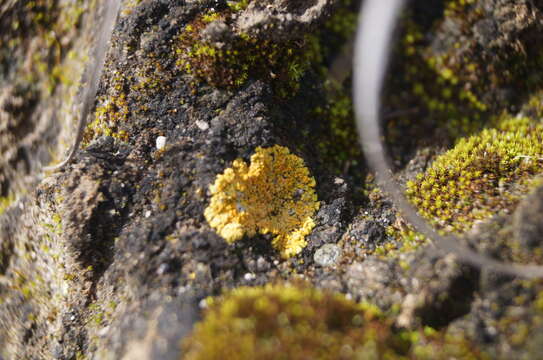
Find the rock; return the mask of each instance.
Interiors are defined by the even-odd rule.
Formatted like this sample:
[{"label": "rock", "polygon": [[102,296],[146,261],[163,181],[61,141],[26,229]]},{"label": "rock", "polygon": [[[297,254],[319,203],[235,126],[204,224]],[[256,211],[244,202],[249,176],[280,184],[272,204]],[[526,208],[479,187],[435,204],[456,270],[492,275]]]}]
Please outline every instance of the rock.
[{"label": "rock", "polygon": [[524,250],[532,252],[536,248],[541,248],[543,244],[543,221],[541,221],[541,214],[543,214],[543,187],[536,188],[536,190],[520,203],[514,214],[514,233],[515,239]]},{"label": "rock", "polygon": [[401,301],[403,294],[398,282],[398,274],[399,270],[394,264],[371,257],[370,257],[363,262],[356,262],[349,266],[346,273],[343,278],[349,292],[358,301],[375,303],[383,309],[387,309]]},{"label": "rock", "polygon": [[315,252],[314,256],[314,260],[318,265],[323,266],[332,266],[336,264],[339,260],[341,256],[341,249],[337,245],[333,244],[325,244]]}]

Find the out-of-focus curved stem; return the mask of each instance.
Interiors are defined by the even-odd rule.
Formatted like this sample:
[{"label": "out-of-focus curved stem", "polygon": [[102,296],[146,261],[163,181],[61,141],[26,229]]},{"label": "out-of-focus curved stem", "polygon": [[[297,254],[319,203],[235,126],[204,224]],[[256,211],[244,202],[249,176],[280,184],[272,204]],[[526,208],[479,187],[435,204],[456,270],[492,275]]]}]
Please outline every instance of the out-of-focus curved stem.
[{"label": "out-of-focus curved stem", "polygon": [[65,160],[56,165],[42,168],[46,171],[52,171],[57,170],[63,167],[71,161],[79,148],[90,111],[91,111],[95,100],[99,82],[105,61],[105,56],[109,47],[108,44],[111,38],[121,4],[121,0],[106,0],[104,10],[103,8],[104,19],[98,35],[98,39],[94,51],[94,58],[87,70],[87,81],[81,85],[86,87],[81,93],[82,99],[82,104],[75,137],[74,144]]}]

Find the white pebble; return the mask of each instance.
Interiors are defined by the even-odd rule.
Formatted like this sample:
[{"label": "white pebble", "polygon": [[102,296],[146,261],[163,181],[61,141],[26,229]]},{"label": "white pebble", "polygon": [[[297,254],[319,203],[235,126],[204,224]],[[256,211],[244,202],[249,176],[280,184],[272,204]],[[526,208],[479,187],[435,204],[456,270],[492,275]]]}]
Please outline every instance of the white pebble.
[{"label": "white pebble", "polygon": [[251,273],[246,273],[245,275],[244,273],[244,278],[246,281],[250,281],[255,279],[256,277],[256,275]]},{"label": "white pebble", "polygon": [[97,335],[100,337],[104,337],[108,334],[109,330],[109,326],[105,326],[105,327],[98,331]]},{"label": "white pebble", "polygon": [[195,122],[197,126],[200,130],[204,131],[208,129],[209,129],[209,124],[207,122],[198,120]]},{"label": "white pebble", "polygon": [[163,149],[165,147],[167,138],[163,136],[158,136],[156,140],[156,148],[159,150]]}]

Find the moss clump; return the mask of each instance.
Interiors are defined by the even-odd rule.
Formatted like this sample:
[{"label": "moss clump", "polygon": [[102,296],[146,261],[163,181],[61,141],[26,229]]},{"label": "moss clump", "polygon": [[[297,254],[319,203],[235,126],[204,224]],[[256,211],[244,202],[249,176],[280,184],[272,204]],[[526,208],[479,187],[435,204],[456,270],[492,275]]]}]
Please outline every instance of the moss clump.
[{"label": "moss clump", "polygon": [[309,286],[277,285],[268,285],[264,287],[241,287],[213,300],[205,313],[204,320],[196,325],[192,335],[184,340],[185,359],[390,359],[475,359],[482,358],[465,340],[457,338],[447,338],[434,331],[419,331],[411,332],[394,330],[392,318],[386,316],[370,305],[361,305],[346,299],[343,295],[320,291]]},{"label": "moss clump", "polygon": [[320,206],[314,190],[315,182],[301,158],[289,152],[287,148],[276,145],[270,148],[257,148],[249,166],[241,158],[234,161],[231,168],[226,169],[223,174],[218,175],[215,182],[209,187],[212,197],[209,205],[205,211],[206,220],[227,242],[232,243],[245,235],[254,236],[257,232],[275,235],[272,244],[285,258],[298,254],[307,244],[305,236],[309,234],[315,225],[312,217]]},{"label": "moss clump", "polygon": [[[354,111],[350,89],[352,72],[347,60],[351,57],[349,41],[354,36],[356,28],[358,15],[358,7],[349,0],[340,0],[331,17],[323,24],[322,29],[317,35],[320,41],[321,61],[317,70],[322,79],[325,93],[325,100],[320,102],[311,111],[311,123],[317,127],[308,132],[308,138],[317,146],[321,159],[326,163],[330,170],[343,177],[347,175],[353,179],[353,183],[362,183],[362,171],[363,158],[358,141],[358,136],[355,125]],[[312,134],[316,135],[314,139],[310,139]]]},{"label": "moss clump", "polygon": [[518,202],[519,196],[529,190],[529,183],[533,176],[543,170],[543,138],[543,123],[532,121],[528,118],[517,117],[499,120],[495,127],[486,129],[475,135],[460,139],[453,149],[438,157],[426,171],[418,175],[416,180],[407,182],[407,193],[410,199],[419,209],[424,216],[432,220],[440,227],[459,232],[469,229],[475,221],[487,218],[500,210],[509,209]]},{"label": "moss clump", "polygon": [[237,12],[244,10],[248,7],[250,0],[229,0],[231,1],[227,1],[227,5],[234,13]]},{"label": "moss clump", "polygon": [[313,114],[323,127],[323,132],[322,137],[318,142],[318,148],[324,159],[334,166],[336,171],[340,174],[347,172],[351,169],[357,169],[351,173],[356,176],[360,172],[359,166],[363,162],[361,150],[359,145],[357,132],[355,127],[353,105],[350,95],[344,91],[336,95],[330,97],[325,105],[318,107],[313,110]]},{"label": "moss clump", "polygon": [[[420,134],[430,134],[435,131],[436,125],[446,130],[449,139],[455,139],[481,130],[488,115],[488,104],[482,101],[474,92],[474,86],[466,85],[465,79],[461,78],[459,72],[443,65],[447,62],[446,55],[428,53],[428,39],[425,35],[426,31],[412,19],[405,19],[405,33],[400,43],[397,56],[398,60],[392,73],[399,75],[390,80],[390,89],[408,89],[409,91],[393,91],[385,98],[391,107],[398,110],[390,114],[386,114],[387,122],[387,140],[393,148],[401,144],[410,143],[419,146],[422,141]],[[399,155],[407,153],[403,147],[398,149]],[[468,63],[467,67],[473,66]]]},{"label": "moss clump", "polygon": [[[468,0],[449,0],[443,13],[445,17],[440,26],[448,31],[446,35],[455,41],[449,40],[449,49],[441,54],[434,53],[431,57],[437,59],[436,67],[441,72],[448,72],[455,75],[464,85],[464,89],[471,89],[470,94],[485,99],[490,103],[499,102],[502,97],[499,93],[499,89],[510,88],[515,89],[515,94],[508,95],[510,100],[522,100],[524,96],[541,87],[543,55],[543,49],[538,46],[533,46],[531,39],[541,32],[541,23],[537,20],[538,16],[533,13],[534,9],[528,2],[522,2],[514,6],[506,3],[502,3],[490,8],[480,1]],[[461,26],[460,33],[455,36],[447,28],[452,21]],[[489,25],[489,19],[496,21],[495,28]],[[513,21],[506,20],[511,14],[517,17]],[[444,43],[446,38],[442,36],[439,41]],[[507,102],[500,106],[509,106]]]},{"label": "moss clump", "polygon": [[393,241],[376,247],[373,253],[379,256],[386,257],[384,258],[396,257],[403,253],[415,251],[423,244],[427,243],[427,239],[421,234],[412,229],[409,225],[403,224],[399,227],[394,225],[386,227],[386,233]]},{"label": "moss clump", "polygon": [[[178,71],[172,71],[168,66],[164,66],[162,62],[167,59],[161,54],[146,50],[138,55],[138,61],[129,69],[121,69],[112,70],[110,79],[106,79],[105,92],[98,97],[98,101],[93,120],[86,126],[82,144],[86,146],[93,140],[101,136],[109,136],[125,142],[129,142],[133,126],[133,119],[150,114],[150,107],[151,99],[155,98],[171,91],[171,81],[178,75]],[[131,51],[129,46],[125,46],[126,51]]]},{"label": "moss clump", "polygon": [[451,16],[455,14],[460,15],[470,6],[472,6],[475,2],[475,0],[449,0],[445,1],[445,8],[444,13],[446,17]]},{"label": "moss clump", "polygon": [[16,198],[12,195],[9,195],[5,197],[0,197],[0,215],[2,215],[6,210],[13,202],[15,199]]},{"label": "moss clump", "polygon": [[2,22],[0,26],[0,75],[6,77],[10,74],[15,74],[25,82],[39,85],[44,96],[50,96],[59,84],[73,85],[74,80],[71,72],[66,70],[66,57],[75,56],[70,50],[74,46],[73,39],[74,30],[81,24],[82,15],[93,5],[86,5],[84,0],[67,1],[55,0],[35,0],[33,1],[12,1],[2,9]]},{"label": "moss clump", "polygon": [[128,135],[125,131],[119,130],[119,126],[128,121],[130,114],[130,110],[128,106],[125,84],[125,79],[117,72],[112,80],[112,85],[107,96],[101,96],[99,100],[99,104],[96,109],[94,120],[87,124],[83,137],[83,145],[88,145],[94,139],[100,136],[111,136],[124,141],[128,141]]},{"label": "moss clump", "polygon": [[[311,63],[318,59],[320,55],[318,38],[309,35],[296,39],[282,42],[268,38],[260,39],[244,33],[236,33],[233,29],[233,15],[242,10],[248,5],[249,1],[231,1],[226,9],[220,12],[213,11],[198,17],[184,28],[177,41],[176,52],[178,56],[177,65],[185,72],[216,87],[227,88],[237,88],[244,84],[249,78],[262,79],[266,81],[273,82],[281,95],[286,96],[299,88],[298,82]],[[213,40],[206,38],[203,34],[208,26],[218,25],[222,26],[223,38]]]},{"label": "moss clump", "polygon": [[[388,86],[389,92],[385,98],[385,108],[397,109],[395,116],[388,118],[387,135],[395,159],[407,161],[405,155],[415,146],[428,146],[429,134],[438,137],[438,144],[448,145],[463,136],[472,135],[480,131],[491,122],[493,115],[520,105],[530,95],[541,88],[543,52],[539,46],[533,46],[531,39],[541,32],[541,23],[537,21],[539,11],[523,0],[518,3],[500,2],[488,7],[486,1],[464,0],[447,0],[430,4],[414,3],[408,10],[403,25],[404,35],[395,55]],[[401,88],[409,91],[394,91]]]}]

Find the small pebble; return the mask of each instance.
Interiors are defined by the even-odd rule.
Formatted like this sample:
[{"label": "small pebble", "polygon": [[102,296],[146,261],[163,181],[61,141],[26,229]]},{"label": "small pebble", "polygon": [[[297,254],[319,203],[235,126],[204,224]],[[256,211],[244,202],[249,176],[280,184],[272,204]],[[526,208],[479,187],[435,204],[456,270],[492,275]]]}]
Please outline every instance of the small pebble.
[{"label": "small pebble", "polygon": [[168,270],[169,267],[168,264],[164,263],[160,265],[156,271],[157,275],[161,275],[165,274]]},{"label": "small pebble", "polygon": [[207,122],[198,120],[195,122],[197,126],[200,130],[204,131],[209,129],[209,124]]},{"label": "small pebble", "polygon": [[256,275],[251,273],[246,273],[245,275],[244,273],[244,278],[246,281],[250,281],[255,279],[256,277]]},{"label": "small pebble", "polygon": [[270,263],[265,259],[262,256],[257,259],[256,266],[257,271],[262,272],[268,271],[270,268]]},{"label": "small pebble", "polygon": [[339,259],[341,255],[341,249],[335,244],[325,244],[315,252],[314,257],[314,262],[322,266],[330,266],[335,264]]},{"label": "small pebble", "polygon": [[105,326],[105,327],[98,331],[97,335],[100,337],[104,337],[108,334],[109,330],[109,326]]},{"label": "small pebble", "polygon": [[158,136],[156,140],[156,148],[159,150],[163,149],[165,147],[167,138],[163,136]]}]

